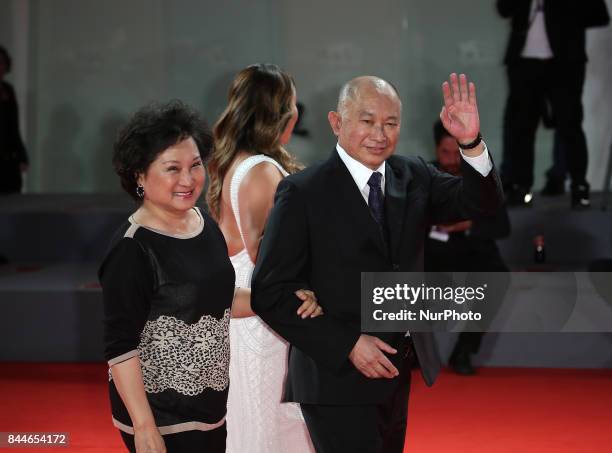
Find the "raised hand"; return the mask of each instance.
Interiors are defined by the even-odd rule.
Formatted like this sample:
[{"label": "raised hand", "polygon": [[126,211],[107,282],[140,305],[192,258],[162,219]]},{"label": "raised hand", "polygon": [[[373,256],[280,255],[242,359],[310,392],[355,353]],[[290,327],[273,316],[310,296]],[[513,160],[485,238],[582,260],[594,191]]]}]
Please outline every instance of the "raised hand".
[{"label": "raised hand", "polygon": [[446,80],[442,85],[442,89],[444,105],[440,114],[440,118],[446,130],[461,144],[468,144],[476,139],[480,130],[480,126],[478,110],[477,106],[475,85],[471,81],[468,85],[467,77],[462,73],[458,78],[456,73],[450,74],[450,84]]}]

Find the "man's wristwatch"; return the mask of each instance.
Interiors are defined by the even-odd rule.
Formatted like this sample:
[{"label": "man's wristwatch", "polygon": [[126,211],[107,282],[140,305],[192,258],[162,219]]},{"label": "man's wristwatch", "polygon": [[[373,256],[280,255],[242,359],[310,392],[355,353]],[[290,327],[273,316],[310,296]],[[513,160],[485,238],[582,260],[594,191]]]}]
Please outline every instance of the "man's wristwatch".
[{"label": "man's wristwatch", "polygon": [[472,149],[478,146],[482,141],[482,136],[480,132],[479,132],[476,138],[476,139],[469,143],[465,144],[463,144],[458,141],[457,142],[458,145],[461,149],[466,150]]}]

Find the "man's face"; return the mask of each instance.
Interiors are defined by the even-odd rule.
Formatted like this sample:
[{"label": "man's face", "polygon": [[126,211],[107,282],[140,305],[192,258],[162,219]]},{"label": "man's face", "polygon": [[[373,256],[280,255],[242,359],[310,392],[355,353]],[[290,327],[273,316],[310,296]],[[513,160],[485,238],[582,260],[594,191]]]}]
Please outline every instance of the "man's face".
[{"label": "man's face", "polygon": [[437,159],[442,170],[453,175],[458,175],[460,172],[460,164],[461,160],[459,147],[456,140],[449,136],[445,136],[441,140],[436,149]]},{"label": "man's face", "polygon": [[348,100],[345,110],[342,115],[338,112],[330,112],[328,118],[340,145],[349,155],[370,169],[375,170],[389,157],[394,153],[399,138],[401,122],[401,107],[399,99],[391,90],[378,90],[373,87],[367,86],[361,88],[355,99]]}]

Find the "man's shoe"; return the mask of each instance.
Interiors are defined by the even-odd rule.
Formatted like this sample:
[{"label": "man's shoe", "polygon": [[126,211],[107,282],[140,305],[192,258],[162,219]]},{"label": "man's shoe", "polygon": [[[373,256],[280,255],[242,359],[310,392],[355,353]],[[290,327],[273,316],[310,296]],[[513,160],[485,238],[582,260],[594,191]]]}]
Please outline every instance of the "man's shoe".
[{"label": "man's shoe", "polygon": [[452,369],[458,374],[466,376],[473,375],[475,374],[475,370],[471,363],[471,358],[469,352],[460,352],[453,355],[449,360],[449,364]]},{"label": "man's shoe", "polygon": [[545,185],[541,191],[541,195],[546,196],[550,196],[550,197],[563,195],[565,192],[565,186],[564,181],[560,181],[551,179],[548,179]]},{"label": "man's shoe", "polygon": [[585,182],[586,183],[579,184],[572,187],[571,205],[573,209],[586,209],[590,207],[590,189],[589,184]]},{"label": "man's shoe", "polygon": [[533,199],[533,194],[527,189],[515,184],[512,185],[505,190],[506,205],[510,207],[530,207]]}]

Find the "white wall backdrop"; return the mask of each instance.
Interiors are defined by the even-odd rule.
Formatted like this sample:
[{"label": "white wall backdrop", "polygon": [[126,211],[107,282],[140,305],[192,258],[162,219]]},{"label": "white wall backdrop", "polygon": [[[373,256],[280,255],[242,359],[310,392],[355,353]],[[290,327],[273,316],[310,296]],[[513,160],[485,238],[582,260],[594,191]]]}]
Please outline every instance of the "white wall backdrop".
[{"label": "white wall backdrop", "polygon": [[[452,70],[466,72],[477,84],[483,133],[498,164],[501,160],[501,124],[506,92],[505,72],[501,63],[510,25],[497,16],[494,0],[462,2],[447,0],[397,0],[365,1],[229,0],[222,2],[191,0],[105,0],[13,0],[0,2],[0,39],[12,52],[16,68],[9,78],[15,83],[24,120],[22,126],[32,163],[27,185],[30,192],[100,192],[120,190],[110,166],[111,147],[117,127],[137,108],[148,101],[179,98],[201,109],[211,124],[224,107],[230,81],[237,70],[253,62],[274,62],[295,75],[299,100],[306,105],[305,126],[312,132],[308,139],[296,137],[289,146],[306,164],[329,155],[334,141],[326,120],[327,111],[334,107],[337,92],[343,81],[360,74],[377,74],[397,85],[404,101],[402,138],[397,152],[432,157],[431,126],[441,107],[439,86]],[[589,62],[585,92],[585,128],[590,149],[589,177],[595,191],[601,188],[612,130],[612,35],[610,28],[588,31]],[[543,174],[551,160],[552,138],[550,131],[541,130],[538,135],[536,163],[536,189],[542,184]]]}]

